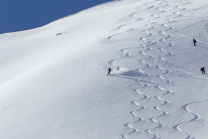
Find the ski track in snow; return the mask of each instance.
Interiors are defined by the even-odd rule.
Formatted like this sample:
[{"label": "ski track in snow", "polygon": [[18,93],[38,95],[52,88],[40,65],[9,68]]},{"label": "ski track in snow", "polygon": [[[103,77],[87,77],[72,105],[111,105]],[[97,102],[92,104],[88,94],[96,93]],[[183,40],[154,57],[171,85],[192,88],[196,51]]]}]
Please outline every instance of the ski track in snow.
[{"label": "ski track in snow", "polygon": [[[137,109],[129,112],[130,115],[134,117],[134,121],[124,124],[124,128],[125,128],[129,131],[121,135],[121,139],[128,139],[131,135],[135,135],[140,132],[147,134],[149,138],[154,139],[158,139],[161,137],[155,133],[154,134],[154,130],[160,128],[167,126],[161,122],[160,123],[157,119],[162,117],[171,116],[167,111],[163,110],[162,106],[167,106],[172,105],[170,101],[164,99],[164,95],[175,94],[170,90],[163,88],[164,85],[173,83],[174,82],[166,78],[164,74],[171,73],[170,68],[166,69],[165,66],[169,67],[172,63],[164,57],[174,56],[174,53],[165,49],[167,47],[172,47],[175,45],[167,41],[173,36],[166,32],[175,28],[170,26],[171,23],[176,22],[175,18],[169,18],[173,15],[166,15],[165,23],[162,23],[161,26],[167,30],[159,30],[157,35],[150,32],[158,27],[152,24],[158,24],[157,19],[164,18],[159,14],[165,14],[166,12],[164,8],[170,6],[172,2],[165,1],[159,2],[158,6],[153,3],[155,2],[143,4],[146,6],[146,9],[140,11],[136,11],[128,16],[138,19],[135,22],[139,20],[146,20],[149,22],[144,27],[145,29],[141,32],[145,35],[137,40],[144,43],[140,45],[142,46],[143,50],[138,51],[139,56],[144,57],[136,61],[143,65],[143,67],[139,67],[138,71],[151,78],[156,79],[162,81],[162,83],[159,82],[152,86],[152,85],[145,82],[137,81],[133,80],[133,85],[137,85],[136,93],[141,99],[131,101],[130,104],[137,108]],[[172,129],[177,131],[186,136],[184,139],[194,139],[194,135],[188,132],[182,130],[181,127],[186,124],[201,119],[200,115],[191,111],[189,107],[197,103],[190,103],[180,107],[194,117],[191,120],[182,122],[171,127]],[[145,117],[141,117],[140,115],[148,106],[143,105],[139,102],[144,101],[152,102],[151,101],[156,100],[161,103],[150,108],[160,113],[156,116],[154,116],[146,120]],[[123,29],[127,26],[131,28],[127,31],[109,36],[107,40],[122,41],[123,38],[117,37],[123,33],[133,31],[135,29],[130,27],[133,22],[130,22],[117,27],[118,30]],[[182,0],[181,5],[176,6],[173,8],[177,9],[173,14],[176,18],[183,16],[182,11],[188,10],[182,6],[190,3]],[[144,129],[146,130],[140,131],[135,125],[139,122],[149,122],[153,124],[157,124],[157,126],[152,128]],[[152,88],[162,93],[156,95],[150,96],[139,90],[141,90],[145,88]],[[147,19],[143,18],[142,14],[145,10],[149,10],[151,9],[155,9],[155,14],[153,14]],[[148,69],[155,68],[161,71],[161,73],[156,75],[151,75],[153,74],[142,70],[141,68],[146,68]],[[120,50],[122,53],[122,58],[132,57],[131,53],[127,52],[128,48]],[[118,67],[115,61],[123,60],[121,59],[114,59],[108,62],[108,63],[117,67]],[[154,61],[155,60],[159,61],[160,65],[153,65],[149,62],[150,60]],[[152,40],[148,37],[155,37],[156,35],[161,37],[159,40]],[[162,54],[159,56],[151,55],[151,52],[158,53]],[[165,46],[160,46],[160,43],[164,43],[168,45]],[[183,35],[176,32],[176,34],[183,36]],[[154,46],[159,46],[159,48],[158,48]],[[140,86],[138,89],[138,84]]]},{"label": "ski track in snow", "polygon": [[[70,16],[39,28],[15,33],[5,33],[0,35],[2,53],[1,58],[1,69],[2,73],[1,86],[1,107],[1,139],[22,139],[30,137],[48,139],[54,137],[58,138],[89,139],[174,139],[206,139],[206,132],[208,101],[206,92],[207,74],[202,74],[197,67],[206,66],[208,57],[208,40],[208,15],[208,3],[195,0],[171,0],[116,0],[115,1],[91,8]],[[105,76],[108,68],[113,69],[112,74]],[[192,42],[193,36],[197,41],[197,47],[194,47]],[[206,106],[199,103],[206,102]],[[20,129],[15,131],[16,127]]]},{"label": "ski track in snow", "polygon": [[191,133],[183,131],[181,128],[182,125],[183,127],[183,125],[191,122],[195,122],[200,120],[201,119],[201,115],[198,114],[193,112],[190,110],[190,106],[194,105],[195,104],[197,103],[188,103],[190,104],[186,104],[182,106],[181,107],[181,108],[194,117],[188,121],[181,123],[178,124],[172,127],[173,129],[183,133],[187,135],[186,139],[194,139],[195,138]]}]

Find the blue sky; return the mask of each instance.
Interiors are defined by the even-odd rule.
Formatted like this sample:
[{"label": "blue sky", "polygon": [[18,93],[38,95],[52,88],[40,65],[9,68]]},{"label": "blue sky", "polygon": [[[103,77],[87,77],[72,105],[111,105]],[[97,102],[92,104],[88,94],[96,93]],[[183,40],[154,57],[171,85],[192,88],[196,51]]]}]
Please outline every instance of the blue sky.
[{"label": "blue sky", "polygon": [[42,26],[49,23],[53,21],[61,18],[78,12],[87,8],[89,8],[99,4],[111,1],[113,0],[0,0],[0,34],[4,33],[13,32],[31,29]]}]

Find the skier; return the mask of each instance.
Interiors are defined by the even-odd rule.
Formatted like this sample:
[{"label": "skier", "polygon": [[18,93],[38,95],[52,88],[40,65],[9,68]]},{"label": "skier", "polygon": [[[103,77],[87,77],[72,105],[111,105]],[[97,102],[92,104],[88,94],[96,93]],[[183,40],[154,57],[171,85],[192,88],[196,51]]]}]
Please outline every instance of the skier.
[{"label": "skier", "polygon": [[107,76],[110,75],[110,72],[113,71],[110,67],[107,71],[108,71]]},{"label": "skier", "polygon": [[193,37],[193,41],[195,47],[196,45],[196,41]]},{"label": "skier", "polygon": [[201,68],[202,74],[205,74],[205,68],[203,67]]}]

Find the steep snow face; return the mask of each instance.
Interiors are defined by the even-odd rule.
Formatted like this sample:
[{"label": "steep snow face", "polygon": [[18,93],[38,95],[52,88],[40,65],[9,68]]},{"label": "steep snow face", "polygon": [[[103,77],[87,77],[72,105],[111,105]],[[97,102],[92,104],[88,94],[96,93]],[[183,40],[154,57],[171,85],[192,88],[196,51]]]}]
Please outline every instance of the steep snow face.
[{"label": "steep snow face", "polygon": [[[76,14],[53,22],[45,26],[31,30],[0,35],[0,61],[1,65],[0,72],[1,76],[0,81],[0,138],[5,139],[109,139],[147,139],[152,138],[159,139],[207,139],[208,106],[208,74],[201,74],[200,67],[208,68],[208,47],[207,32],[208,24],[207,20],[208,4],[205,0],[174,1],[170,0],[124,0],[103,4]],[[105,76],[109,67],[113,69],[111,76]],[[193,46],[193,37],[197,42],[197,46]]]}]

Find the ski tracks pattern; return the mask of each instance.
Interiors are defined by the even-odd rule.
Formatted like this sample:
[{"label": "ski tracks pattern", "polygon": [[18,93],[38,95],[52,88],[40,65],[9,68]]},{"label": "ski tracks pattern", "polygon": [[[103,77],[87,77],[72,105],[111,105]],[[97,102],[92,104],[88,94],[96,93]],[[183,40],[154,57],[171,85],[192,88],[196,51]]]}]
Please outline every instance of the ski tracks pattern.
[{"label": "ski tracks pattern", "polygon": [[[116,67],[118,71],[120,67],[117,64],[117,62],[127,58],[132,57],[132,55],[129,51],[130,49],[134,49],[134,52],[138,50],[137,54],[138,54],[137,60],[139,64],[137,71],[145,75],[148,77],[148,81],[133,78],[132,83],[134,87],[134,97],[139,99],[132,100],[129,105],[134,109],[128,113],[133,117],[134,121],[125,123],[123,128],[127,129],[127,133],[122,134],[121,137],[123,139],[128,139],[136,137],[143,139],[147,138],[154,139],[161,139],[162,137],[155,131],[159,129],[166,129],[171,130],[168,132],[176,131],[182,134],[184,139],[194,139],[194,135],[188,132],[182,130],[182,126],[188,123],[197,121],[201,119],[200,115],[191,111],[189,107],[197,103],[191,103],[181,106],[181,109],[194,117],[190,120],[179,123],[170,127],[164,123],[162,119],[171,116],[167,110],[167,108],[171,109],[172,103],[166,98],[174,95],[174,92],[166,88],[171,85],[174,85],[174,81],[167,79],[175,74],[170,70],[173,66],[172,62],[166,58],[174,56],[174,52],[170,50],[175,49],[175,45],[167,41],[173,36],[167,32],[173,31],[175,27],[170,27],[171,23],[176,22],[175,18],[183,16],[182,12],[188,9],[182,7],[190,2],[185,1],[180,2],[180,5],[175,5],[173,14],[164,16],[166,10],[171,4],[171,2],[165,0],[157,1],[144,4],[145,8],[140,11],[137,11],[129,15],[130,18],[135,18],[135,22],[146,20],[145,19],[142,14],[147,10],[153,10],[155,14],[150,15],[144,28],[147,28],[139,32],[144,34],[144,36],[137,39],[140,42],[142,42],[141,46],[142,50],[135,48],[128,48],[120,50],[121,54],[120,58],[109,61],[110,66]],[[126,31],[109,36],[108,39],[110,41],[121,41],[127,38],[118,37],[126,32],[130,33],[136,29],[131,27],[132,21],[121,25],[116,28],[118,30],[128,28]],[[165,17],[164,23],[160,24],[159,23],[158,19],[162,18]],[[166,110],[162,108],[167,107]],[[155,93],[148,93],[153,92]],[[150,117],[146,116],[149,115]]]}]

